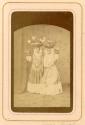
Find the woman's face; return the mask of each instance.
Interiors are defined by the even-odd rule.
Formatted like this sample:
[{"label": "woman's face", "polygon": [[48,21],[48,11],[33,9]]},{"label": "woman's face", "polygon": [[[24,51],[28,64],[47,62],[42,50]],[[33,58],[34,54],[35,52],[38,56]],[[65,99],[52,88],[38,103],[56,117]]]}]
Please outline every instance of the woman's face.
[{"label": "woman's face", "polygon": [[52,52],[51,48],[45,48],[45,49],[44,53],[47,54],[51,54],[51,50]]},{"label": "woman's face", "polygon": [[51,54],[51,49],[49,47],[47,50],[47,54]]},{"label": "woman's face", "polygon": [[35,47],[34,49],[34,53],[39,53],[40,49],[40,47]]}]

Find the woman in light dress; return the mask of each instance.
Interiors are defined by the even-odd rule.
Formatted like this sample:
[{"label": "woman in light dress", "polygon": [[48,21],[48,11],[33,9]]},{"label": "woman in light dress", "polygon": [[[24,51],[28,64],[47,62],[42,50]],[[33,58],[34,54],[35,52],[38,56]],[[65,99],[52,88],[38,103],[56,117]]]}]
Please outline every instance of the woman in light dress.
[{"label": "woman in light dress", "polygon": [[55,48],[54,50],[54,46],[53,48],[54,44],[50,44],[50,42],[48,45],[48,42],[46,46],[45,44],[44,57],[44,74],[41,80],[41,84],[44,84],[45,88],[44,86],[41,92],[42,94],[49,95],[54,95],[62,93],[62,86],[58,70],[55,62],[58,60],[58,56],[59,56],[58,52]]},{"label": "woman in light dress", "polygon": [[36,87],[40,86],[37,84],[40,84],[40,81],[43,75],[43,58],[42,49],[42,45],[40,41],[34,41],[36,42],[32,42],[31,45],[33,48],[33,55],[32,56],[28,56],[28,61],[32,62],[31,63],[31,69],[29,74],[29,78],[27,86],[27,91],[32,92],[37,92],[38,90],[37,91],[38,88]]},{"label": "woman in light dress", "polygon": [[55,52],[57,51],[54,48],[54,43],[52,42],[45,42],[47,43],[43,44],[44,48],[44,53],[41,48],[40,46],[39,48],[37,47],[34,48],[34,53],[32,57],[32,62],[31,71],[30,71],[28,83],[27,90],[32,93],[38,93],[46,95],[54,95],[62,93],[62,86],[59,74],[57,68],[56,64],[55,63],[58,59],[59,54]]}]

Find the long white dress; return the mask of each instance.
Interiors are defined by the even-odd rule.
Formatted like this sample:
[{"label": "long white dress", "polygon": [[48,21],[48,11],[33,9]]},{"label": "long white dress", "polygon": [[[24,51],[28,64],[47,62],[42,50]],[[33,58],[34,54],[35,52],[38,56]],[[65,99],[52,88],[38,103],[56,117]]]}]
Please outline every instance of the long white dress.
[{"label": "long white dress", "polygon": [[44,87],[41,88],[43,89],[39,92],[46,95],[54,95],[62,93],[62,85],[60,79],[59,73],[56,66],[55,62],[58,58],[58,54],[57,54],[53,51],[49,54],[45,54],[44,59],[44,74],[41,80],[41,83],[44,84]]}]

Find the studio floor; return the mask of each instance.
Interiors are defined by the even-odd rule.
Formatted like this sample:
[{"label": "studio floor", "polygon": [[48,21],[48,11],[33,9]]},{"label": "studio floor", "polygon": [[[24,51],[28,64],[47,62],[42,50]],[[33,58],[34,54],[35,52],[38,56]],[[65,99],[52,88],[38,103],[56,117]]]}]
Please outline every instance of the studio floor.
[{"label": "studio floor", "polygon": [[52,96],[48,95],[34,94],[28,93],[30,92],[19,93],[15,93],[14,96],[14,106],[17,107],[69,107],[70,105],[70,86],[66,84],[64,85],[63,86],[63,93],[61,94],[56,95]]}]

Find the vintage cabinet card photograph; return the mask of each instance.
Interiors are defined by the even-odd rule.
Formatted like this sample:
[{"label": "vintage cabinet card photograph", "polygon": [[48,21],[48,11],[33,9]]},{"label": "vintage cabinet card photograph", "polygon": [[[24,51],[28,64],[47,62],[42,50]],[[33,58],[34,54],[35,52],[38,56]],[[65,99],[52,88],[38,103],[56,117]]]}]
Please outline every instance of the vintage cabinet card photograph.
[{"label": "vintage cabinet card photograph", "polygon": [[38,1],[34,2],[34,1],[0,1],[1,7],[0,18],[1,22],[0,25],[1,29],[0,31],[1,39],[0,37],[1,43],[1,67],[2,71],[0,72],[1,78],[1,84],[0,88],[1,92],[0,99],[1,102],[0,107],[0,124],[5,125],[12,125],[23,124],[30,125],[28,124],[36,125],[34,124],[45,125],[58,125],[56,124],[63,125],[77,125],[84,124],[85,120],[84,118],[85,112],[83,105],[85,101],[83,91],[84,87],[83,82],[84,82],[83,78],[84,70],[83,66],[84,64],[84,54],[83,50],[84,46],[83,42],[84,42],[85,35],[83,27],[84,27],[84,17],[85,5],[84,1],[79,1],[69,1]]},{"label": "vintage cabinet card photograph", "polygon": [[[73,53],[72,55],[73,49],[73,17],[72,13],[68,12],[36,12],[23,12],[17,11],[19,12],[14,12],[12,15],[11,25],[12,33],[12,40],[13,40],[12,44],[11,63],[12,68],[11,69],[12,77],[11,75],[12,80],[11,85],[11,102],[12,110],[16,111],[25,112],[68,112],[72,111],[73,99]],[[69,22],[66,25],[64,22],[67,22],[65,21]],[[63,24],[61,19],[62,18],[63,20]],[[24,17],[23,19],[21,18]]]}]

